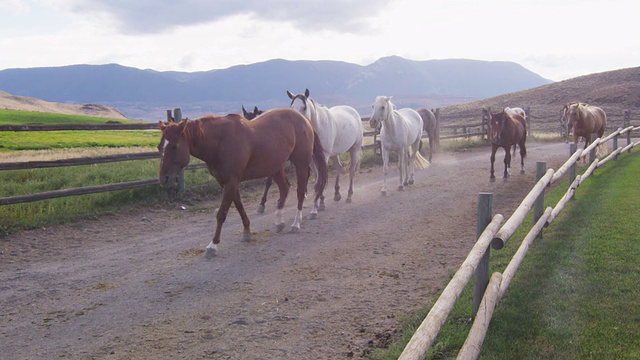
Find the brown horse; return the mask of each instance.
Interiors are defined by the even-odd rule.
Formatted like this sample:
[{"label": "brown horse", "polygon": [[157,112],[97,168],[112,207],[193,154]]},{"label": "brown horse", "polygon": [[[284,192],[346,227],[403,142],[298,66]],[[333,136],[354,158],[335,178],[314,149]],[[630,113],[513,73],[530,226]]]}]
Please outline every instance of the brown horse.
[{"label": "brown horse", "polygon": [[429,155],[428,159],[429,163],[432,160],[433,148],[436,138],[437,124],[437,120],[435,116],[431,110],[425,108],[421,108],[416,111],[419,113],[423,121],[423,130],[427,132],[429,140]]},{"label": "brown horse", "polygon": [[162,154],[160,168],[160,184],[169,187],[175,183],[178,174],[188,165],[191,155],[205,162],[209,171],[223,188],[223,198],[216,216],[217,222],[215,233],[211,242],[207,247],[205,255],[209,257],[216,254],[222,227],[232,201],[240,215],[244,227],[242,240],[251,240],[250,222],[242,204],[239,189],[240,181],[272,176],[280,191],[276,214],[276,223],[278,232],[283,229],[282,211],[289,189],[284,170],[284,164],[288,159],[295,167],[297,182],[297,212],[291,228],[292,233],[299,231],[302,217],[302,208],[309,176],[312,159],[318,164],[318,178],[315,185],[316,199],[321,196],[327,181],[328,173],[319,139],[308,120],[303,116],[294,110],[285,108],[268,111],[252,121],[247,120],[238,114],[230,114],[226,116],[208,116],[193,121],[185,120],[180,123],[160,124],[163,144],[159,145]]},{"label": "brown horse", "polygon": [[[568,128],[572,128],[573,132],[574,144],[577,144],[580,137],[584,137],[585,143],[584,148],[588,147],[592,140],[592,134],[596,134],[600,138],[604,135],[607,120],[606,113],[601,108],[582,103],[576,103],[568,105],[567,118]],[[583,157],[583,162],[586,162],[586,153]]]},{"label": "brown horse", "polygon": [[518,145],[520,149],[521,163],[521,173],[525,173],[524,160],[526,153],[526,124],[525,120],[521,115],[515,114],[510,114],[504,111],[497,113],[491,113],[490,126],[490,139],[492,143],[490,178],[491,182],[495,181],[494,168],[495,155],[498,148],[502,147],[505,152],[504,162],[505,168],[503,178],[506,180],[510,175],[511,154],[510,151],[511,146]]}]

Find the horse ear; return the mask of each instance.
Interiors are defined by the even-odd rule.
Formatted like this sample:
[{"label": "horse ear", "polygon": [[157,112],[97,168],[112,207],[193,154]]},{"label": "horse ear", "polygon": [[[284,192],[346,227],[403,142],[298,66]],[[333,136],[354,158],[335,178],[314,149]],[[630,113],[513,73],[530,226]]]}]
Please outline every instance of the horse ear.
[{"label": "horse ear", "polygon": [[256,107],[258,106],[254,106],[254,113],[256,113],[256,115],[259,111],[260,110]]},{"label": "horse ear", "polygon": [[309,97],[310,93],[308,87],[306,90],[305,88],[305,94],[304,92],[305,97]]},{"label": "horse ear", "polygon": [[293,99],[294,97],[294,96],[291,92],[287,90],[287,94],[290,99]]},{"label": "horse ear", "polygon": [[167,126],[163,121],[159,121],[159,127],[161,131],[164,131]]},{"label": "horse ear", "polygon": [[178,126],[179,126],[179,129],[182,133],[185,129],[188,121],[188,119],[185,119],[183,120],[182,120]]}]

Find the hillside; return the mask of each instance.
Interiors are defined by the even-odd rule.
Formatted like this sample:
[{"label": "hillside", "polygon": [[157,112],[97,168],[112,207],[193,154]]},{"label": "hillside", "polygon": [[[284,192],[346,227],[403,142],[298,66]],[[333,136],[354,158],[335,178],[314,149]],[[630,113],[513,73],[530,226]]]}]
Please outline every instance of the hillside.
[{"label": "hillside", "polygon": [[601,107],[613,120],[622,118],[624,110],[630,110],[633,118],[639,116],[640,104],[640,67],[635,67],[582,76],[534,88],[472,102],[441,108],[443,122],[447,124],[447,119],[458,119],[457,122],[469,117],[479,118],[482,108],[490,107],[496,110],[507,106],[529,108],[533,118],[546,119],[560,119],[562,108],[565,103],[577,100]]},{"label": "hillside", "polygon": [[108,106],[97,104],[67,104],[54,102],[50,102],[34,98],[21,96],[16,96],[0,90],[0,109],[18,110],[40,112],[77,115],[83,115],[119,119],[127,119],[124,115],[117,110]]}]

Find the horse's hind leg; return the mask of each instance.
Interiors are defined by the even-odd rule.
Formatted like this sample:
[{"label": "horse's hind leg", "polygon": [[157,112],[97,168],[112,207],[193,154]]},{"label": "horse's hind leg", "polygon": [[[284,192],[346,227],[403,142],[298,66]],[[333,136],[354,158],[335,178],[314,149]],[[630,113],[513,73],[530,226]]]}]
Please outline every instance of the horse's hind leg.
[{"label": "horse's hind leg", "polygon": [[252,241],[252,235],[250,229],[250,221],[247,215],[241,200],[241,196],[240,195],[239,190],[237,190],[233,202],[241,217],[243,225],[243,233],[241,239],[243,241]]},{"label": "horse's hind leg", "polygon": [[335,189],[334,197],[334,201],[341,201],[340,187],[339,183],[341,174],[343,169],[342,168],[343,166],[338,156],[336,155],[331,157],[331,160],[334,166],[334,169],[336,173],[336,177],[334,189]]},{"label": "horse's hind leg", "polygon": [[383,148],[381,151],[382,156],[383,160],[383,185],[381,189],[381,195],[385,197],[387,193],[387,189],[386,182],[389,169],[389,151]]},{"label": "horse's hind leg", "polygon": [[495,157],[497,149],[497,147],[496,146],[492,146],[492,150],[490,158],[491,167],[490,168],[490,182],[494,182],[495,181],[494,168]]},{"label": "horse's hind leg", "polygon": [[405,149],[401,149],[398,153],[398,158],[399,180],[399,184],[397,189],[398,191],[402,191],[404,190],[404,186],[407,186],[406,180],[408,176],[404,175],[407,173],[407,150]]},{"label": "horse's hind leg", "polygon": [[308,171],[306,171],[307,166],[295,165],[297,180],[297,209],[293,224],[291,226],[291,232],[299,232],[301,227],[302,213],[303,204],[306,196],[306,190],[308,182]]},{"label": "horse's hind leg", "polygon": [[272,184],[272,177],[269,177],[266,179],[264,192],[259,206],[257,212],[261,214],[264,213],[265,209],[265,205],[267,198],[268,191]]},{"label": "horse's hind leg", "polygon": [[[283,169],[282,169],[272,176],[273,180],[278,186],[280,195],[277,204],[277,208],[275,214],[275,223],[277,232],[283,231],[284,227],[284,221],[282,215],[282,210],[284,206],[288,193],[289,189],[289,185],[286,179],[286,176]],[[298,184],[298,192],[300,192],[300,186],[302,185]],[[306,189],[302,189],[303,193]]]}]

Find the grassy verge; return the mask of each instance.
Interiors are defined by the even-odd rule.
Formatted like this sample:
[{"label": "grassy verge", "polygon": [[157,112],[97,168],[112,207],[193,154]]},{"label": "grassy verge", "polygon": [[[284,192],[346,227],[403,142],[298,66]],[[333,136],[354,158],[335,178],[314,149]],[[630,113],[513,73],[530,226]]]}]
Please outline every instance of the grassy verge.
[{"label": "grassy verge", "polygon": [[[640,236],[640,223],[636,220],[640,213],[640,202],[631,200],[640,196],[637,175],[640,171],[640,155],[630,153],[598,170],[578,190],[574,199],[534,245],[497,309],[491,322],[480,359],[640,359],[640,307],[636,304],[640,294]],[[472,323],[472,283],[464,292],[428,354],[427,359],[444,359],[455,358],[467,335]],[[505,249],[491,252],[491,272],[503,271],[532,224],[530,217],[512,238]],[[428,307],[415,317],[407,320],[401,338],[386,350],[373,354],[372,359],[396,359],[428,311]],[[567,189],[563,184],[545,195],[546,206],[554,206]]]}]

